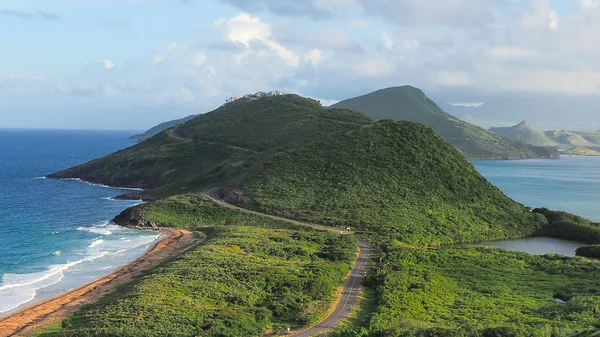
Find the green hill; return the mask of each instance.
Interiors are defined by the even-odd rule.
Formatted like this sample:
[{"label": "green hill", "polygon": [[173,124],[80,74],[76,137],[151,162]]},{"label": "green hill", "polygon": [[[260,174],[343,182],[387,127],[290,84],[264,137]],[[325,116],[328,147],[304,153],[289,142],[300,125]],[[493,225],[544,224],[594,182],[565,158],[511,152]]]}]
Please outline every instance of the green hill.
[{"label": "green hill", "polygon": [[525,207],[510,200],[482,177],[464,157],[428,127],[411,122],[375,121],[356,111],[323,108],[318,102],[293,95],[286,95],[220,108],[127,149],[83,165],[54,174],[50,178],[77,178],[111,185],[150,188],[144,195],[166,196],[218,187],[229,187],[243,197],[236,200],[272,213],[333,225],[348,225],[370,231],[389,234],[405,242],[431,244],[496,239],[534,234],[542,224],[541,220],[531,215]]},{"label": "green hill", "polygon": [[364,124],[373,123],[369,118],[357,112],[345,110],[327,110],[316,101],[293,95],[285,95],[265,98],[251,102],[227,105],[198,117],[175,129],[167,130],[145,141],[105,157],[50,175],[49,178],[79,178],[108,185],[149,189],[168,186],[177,190],[166,193],[173,193],[209,187],[220,182],[229,182],[250,170],[247,161],[251,158],[264,156],[275,151],[290,149],[321,139],[332,134],[355,129]]},{"label": "green hill", "polygon": [[510,138],[526,142],[527,143],[538,146],[555,146],[558,144],[551,139],[543,132],[536,130],[535,128],[525,121],[511,127],[493,127],[488,130],[492,132],[507,138]]},{"label": "green hill", "polygon": [[197,117],[199,115],[191,115],[180,119],[164,122],[159,124],[144,132],[144,133],[131,136],[130,139],[134,139],[140,141],[145,140],[153,136],[158,134],[163,131],[170,128],[184,123]]},{"label": "green hill", "polygon": [[598,144],[594,144],[589,141],[581,135],[576,132],[578,131],[574,131],[560,130],[556,129],[554,130],[546,131],[545,133],[549,138],[553,140],[561,146],[565,146],[586,147],[591,147],[598,146]]},{"label": "green hill", "polygon": [[544,157],[559,157],[558,152],[554,149],[536,147],[519,141],[505,138],[454,117],[445,112],[420,90],[410,86],[404,86],[384,89],[362,96],[343,101],[332,106],[332,108],[342,108],[360,111],[377,120],[387,119],[406,120],[424,124],[432,128],[446,140],[464,153],[468,158],[497,159],[510,159]]},{"label": "green hill", "polygon": [[540,229],[545,221],[533,215],[524,207],[511,200],[483,178],[463,156],[428,127],[411,122],[384,120],[307,146],[301,149],[279,153],[260,163],[261,168],[244,180],[243,189],[258,209],[271,213],[334,226],[353,226],[412,244],[433,244],[477,241],[486,238],[496,239],[531,235]]}]

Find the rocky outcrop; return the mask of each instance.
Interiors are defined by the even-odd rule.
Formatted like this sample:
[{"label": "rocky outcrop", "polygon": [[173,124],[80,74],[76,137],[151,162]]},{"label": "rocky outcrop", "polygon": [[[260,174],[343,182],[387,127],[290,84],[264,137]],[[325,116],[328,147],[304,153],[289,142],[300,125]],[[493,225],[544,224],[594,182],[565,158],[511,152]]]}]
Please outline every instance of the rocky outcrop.
[{"label": "rocky outcrop", "polygon": [[131,207],[123,211],[112,220],[111,220],[114,224],[125,227],[137,229],[147,229],[158,230],[162,225],[156,222],[145,219],[143,205],[137,206]]},{"label": "rocky outcrop", "polygon": [[252,199],[244,193],[241,189],[225,187],[221,187],[217,188],[213,188],[209,193],[213,198],[221,200],[229,204],[237,206],[246,209],[251,210],[255,210],[257,209],[256,205]]}]

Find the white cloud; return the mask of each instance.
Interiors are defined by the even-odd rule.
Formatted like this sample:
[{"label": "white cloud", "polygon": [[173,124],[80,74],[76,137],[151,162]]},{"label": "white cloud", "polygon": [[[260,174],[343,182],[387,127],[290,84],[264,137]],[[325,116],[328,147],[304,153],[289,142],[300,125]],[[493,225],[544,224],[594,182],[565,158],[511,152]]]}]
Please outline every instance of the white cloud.
[{"label": "white cloud", "polygon": [[46,79],[42,76],[31,75],[14,73],[3,70],[0,70],[0,80],[4,79],[5,80],[9,80],[30,81],[41,81]]},{"label": "white cloud", "polygon": [[392,38],[388,33],[386,30],[382,31],[382,38],[384,42],[385,47],[389,50],[393,49],[394,45],[394,42]]},{"label": "white cloud", "polygon": [[107,59],[103,61],[102,60],[103,67],[107,69],[111,69],[115,67],[115,64],[111,61]]},{"label": "white cloud", "polygon": [[380,57],[369,58],[370,57],[355,65],[350,65],[354,73],[362,77],[380,77],[392,75],[396,69],[396,65],[392,62]]},{"label": "white cloud", "polygon": [[317,49],[312,49],[307,55],[307,57],[306,57],[313,66],[316,67],[320,64],[323,59],[323,54],[321,50]]},{"label": "white cloud", "polygon": [[473,83],[473,81],[471,77],[468,73],[452,71],[445,71],[438,73],[434,80],[436,84],[447,86],[464,86],[469,85]]},{"label": "white cloud", "polygon": [[227,19],[218,19],[213,25],[218,28],[222,28],[226,30],[226,37],[228,41],[234,42],[242,44],[247,48],[247,52],[238,55],[237,59],[239,63],[240,61],[248,56],[252,49],[251,43],[258,42],[269,47],[272,52],[283,60],[288,66],[295,67],[299,66],[299,58],[292,50],[288,49],[280,43],[272,39],[272,35],[271,26],[267,23],[263,22],[257,17],[253,17],[247,13],[240,13],[234,17]]},{"label": "white cloud", "polygon": [[558,14],[554,11],[551,10],[549,14],[549,27],[551,30],[555,30],[558,28],[559,20]]},{"label": "white cloud", "polygon": [[529,50],[519,48],[504,46],[497,46],[489,49],[488,55],[493,59],[501,60],[527,57],[535,55],[535,53]]},{"label": "white cloud", "polygon": [[580,3],[581,7],[586,8],[596,8],[600,7],[600,0],[581,0]]},{"label": "white cloud", "polygon": [[205,53],[198,53],[192,57],[192,63],[196,66],[200,67],[201,66],[205,63],[207,57]]}]

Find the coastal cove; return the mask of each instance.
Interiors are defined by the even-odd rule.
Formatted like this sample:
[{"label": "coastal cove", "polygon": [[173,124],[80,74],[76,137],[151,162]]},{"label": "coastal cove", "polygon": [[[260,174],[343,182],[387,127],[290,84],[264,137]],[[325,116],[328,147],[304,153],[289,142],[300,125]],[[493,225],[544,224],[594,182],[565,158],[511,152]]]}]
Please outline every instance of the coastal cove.
[{"label": "coastal cove", "polygon": [[[600,169],[600,158],[594,157],[565,156],[560,159],[547,160],[541,159],[499,161],[473,160],[472,162],[478,171],[510,197],[530,207],[547,207],[553,209],[565,211],[596,221],[600,219],[600,214],[597,210],[597,206],[600,202]],[[533,237],[517,239],[486,242],[480,244],[490,246],[537,255],[555,253],[567,256],[575,256],[575,250],[586,243],[546,237]]]},{"label": "coastal cove", "polygon": [[110,224],[109,220],[125,208],[135,205],[140,201],[119,201],[112,198],[125,192],[125,190],[87,184],[77,181],[58,181],[42,178],[47,174],[66,166],[80,163],[128,146],[134,143],[126,138],[130,132],[98,131],[64,131],[0,130],[0,176],[0,187],[3,192],[0,198],[0,228],[3,234],[0,238],[0,318],[34,302],[66,292],[93,281],[138,258],[154,245],[159,238],[159,233],[151,231],[139,231]]}]

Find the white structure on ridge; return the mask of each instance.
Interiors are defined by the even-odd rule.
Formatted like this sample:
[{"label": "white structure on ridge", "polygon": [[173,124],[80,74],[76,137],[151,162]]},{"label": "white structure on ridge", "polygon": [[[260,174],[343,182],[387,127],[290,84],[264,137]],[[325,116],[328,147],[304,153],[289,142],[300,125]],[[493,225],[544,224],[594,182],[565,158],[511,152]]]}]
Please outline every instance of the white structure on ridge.
[{"label": "white structure on ridge", "polygon": [[256,100],[264,97],[268,97],[284,95],[284,93],[280,91],[278,91],[264,92],[260,91],[253,94],[247,94],[240,98],[233,96],[226,100],[225,105],[233,102],[238,100],[239,99],[243,98],[244,99]]}]

